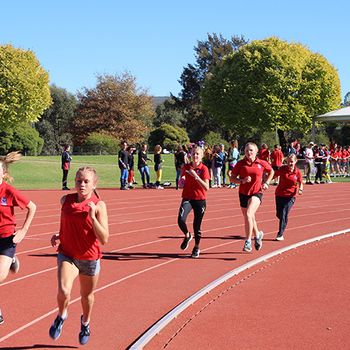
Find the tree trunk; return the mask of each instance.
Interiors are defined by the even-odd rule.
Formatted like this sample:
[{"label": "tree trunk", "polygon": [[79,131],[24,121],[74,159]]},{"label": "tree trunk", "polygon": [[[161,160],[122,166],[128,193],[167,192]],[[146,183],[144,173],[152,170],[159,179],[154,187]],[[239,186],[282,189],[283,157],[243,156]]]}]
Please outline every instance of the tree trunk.
[{"label": "tree trunk", "polygon": [[277,129],[277,132],[279,140],[280,145],[282,148],[283,153],[285,153],[288,147],[287,141],[285,137],[284,131],[279,129]]}]

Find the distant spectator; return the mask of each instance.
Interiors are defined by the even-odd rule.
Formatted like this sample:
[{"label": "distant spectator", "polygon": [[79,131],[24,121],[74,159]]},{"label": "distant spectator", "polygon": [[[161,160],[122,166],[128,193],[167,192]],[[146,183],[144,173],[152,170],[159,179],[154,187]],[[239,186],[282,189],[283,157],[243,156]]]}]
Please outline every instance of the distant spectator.
[{"label": "distant spectator", "polygon": [[163,161],[161,157],[162,149],[163,148],[159,145],[156,145],[154,149],[154,169],[156,173],[156,189],[157,189],[161,190],[165,188],[161,186],[162,172],[162,163]]},{"label": "distant spectator", "polygon": [[127,184],[128,176],[129,165],[128,164],[128,157],[129,155],[127,149],[127,142],[123,141],[121,143],[121,148],[118,154],[118,164],[120,171],[120,182],[121,186],[120,189],[123,190],[128,190]]},{"label": "distant spectator", "polygon": [[72,160],[72,158],[69,152],[70,152],[70,146],[65,144],[63,152],[61,156],[61,167],[63,172],[62,181],[62,190],[70,190],[68,187],[67,183],[68,173],[70,168],[70,164]]},{"label": "distant spectator", "polygon": [[138,168],[140,172],[143,185],[143,188],[149,188],[150,186],[150,171],[148,165],[147,166],[147,161],[152,161],[147,155],[147,151],[148,147],[145,143],[141,145],[141,148],[138,153]]}]

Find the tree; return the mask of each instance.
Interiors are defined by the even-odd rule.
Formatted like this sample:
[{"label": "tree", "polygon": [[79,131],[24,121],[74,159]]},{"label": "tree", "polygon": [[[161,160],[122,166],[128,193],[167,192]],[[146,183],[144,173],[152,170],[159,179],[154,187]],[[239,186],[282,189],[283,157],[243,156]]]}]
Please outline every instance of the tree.
[{"label": "tree", "polygon": [[123,139],[133,143],[145,139],[149,132],[153,121],[154,113],[152,99],[145,90],[141,89],[136,86],[136,79],[128,73],[120,75],[103,75],[97,77],[97,87],[90,89],[86,88],[78,94],[78,103],[76,116],[73,121],[75,143],[82,144],[86,137],[93,132],[101,132],[112,135],[118,139]]},{"label": "tree", "polygon": [[63,144],[72,144],[72,135],[70,131],[75,112],[77,101],[76,97],[62,88],[52,85],[50,89],[53,103],[43,114],[42,118],[40,120],[35,126],[41,136],[45,141],[43,149],[43,153],[48,155],[51,154],[60,154]]},{"label": "tree", "polygon": [[7,129],[19,124],[37,121],[45,109],[49,108],[51,101],[49,87],[49,78],[48,74],[41,66],[33,52],[15,48],[10,45],[4,45],[0,47],[0,129]]},{"label": "tree", "polygon": [[93,132],[86,138],[81,148],[84,153],[97,154],[116,154],[118,151],[120,145],[120,141],[119,141],[114,137],[110,135],[105,135],[107,134]]},{"label": "tree", "polygon": [[184,121],[184,116],[182,112],[176,108],[174,99],[168,99],[161,104],[156,107],[156,115],[154,119],[154,123],[153,123],[155,127],[159,127],[163,124],[169,124],[175,126],[181,126]]},{"label": "tree", "polygon": [[0,151],[3,155],[12,151],[21,151],[25,155],[37,155],[41,152],[44,142],[37,131],[33,127],[26,123],[21,123],[6,131],[2,131],[0,135]]},{"label": "tree", "polygon": [[211,76],[207,78],[202,91],[203,105],[215,118],[219,122],[230,128],[234,128],[240,133],[244,133],[247,128],[257,128],[260,133],[277,129],[281,145],[285,145],[284,131],[293,130],[310,130],[313,117],[336,108],[340,105],[340,84],[337,71],[322,55],[313,53],[301,44],[290,44],[277,38],[269,38],[264,40],[255,41],[242,47],[236,52],[227,56],[221,65],[216,67]]},{"label": "tree", "polygon": [[202,138],[206,134],[208,130],[213,130],[222,132],[222,126],[215,120],[202,107],[200,94],[204,82],[207,76],[218,66],[220,66],[225,56],[234,52],[248,42],[242,37],[233,36],[228,40],[221,35],[215,34],[207,34],[207,40],[203,41],[198,41],[197,46],[194,48],[196,60],[196,64],[189,64],[184,69],[179,81],[182,86],[182,90],[178,98],[171,96],[176,102],[177,107],[182,110],[186,118],[184,126],[191,138],[197,140]]},{"label": "tree", "polygon": [[158,128],[154,130],[150,133],[149,139],[148,141],[151,147],[153,147],[158,144],[165,148],[169,150],[175,150],[178,145],[189,144],[189,139],[185,129],[167,124],[163,124]]}]

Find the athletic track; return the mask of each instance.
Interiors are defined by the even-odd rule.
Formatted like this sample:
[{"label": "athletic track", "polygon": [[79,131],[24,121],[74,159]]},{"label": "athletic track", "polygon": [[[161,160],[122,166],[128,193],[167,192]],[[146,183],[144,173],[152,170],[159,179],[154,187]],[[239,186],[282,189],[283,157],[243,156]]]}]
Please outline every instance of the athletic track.
[{"label": "athletic track", "polygon": [[[274,188],[267,190],[257,216],[260,228],[265,232],[263,250],[249,254],[242,252],[244,228],[236,190],[224,189],[212,189],[208,192],[207,211],[202,227],[203,233],[200,259],[189,258],[192,246],[185,252],[178,249],[183,237],[176,224],[181,192],[173,189],[121,191],[117,190],[99,190],[108,207],[111,240],[103,248],[104,253],[91,326],[92,335],[89,343],[83,347],[78,343],[81,310],[78,285],[76,281],[69,310],[69,318],[65,323],[61,337],[55,342],[48,337],[48,330],[56,314],[56,254],[49,242],[51,235],[59,229],[59,201],[62,191],[27,191],[26,195],[37,204],[37,213],[26,239],[18,246],[17,252],[21,262],[21,271],[16,275],[11,275],[0,287],[0,305],[6,321],[0,327],[0,349],[127,349],[150,327],[180,303],[224,274],[266,254],[307,239],[342,230],[346,231],[342,234],[300,247],[263,261],[222,283],[189,307],[152,339],[145,349],[334,349],[350,349],[350,341],[348,335],[350,321],[349,264],[350,234],[346,230],[350,228],[349,213],[350,183],[305,186],[304,195],[298,198],[291,213],[284,243],[274,241],[278,223],[275,217]],[[24,219],[24,212],[17,211],[18,223]]]}]

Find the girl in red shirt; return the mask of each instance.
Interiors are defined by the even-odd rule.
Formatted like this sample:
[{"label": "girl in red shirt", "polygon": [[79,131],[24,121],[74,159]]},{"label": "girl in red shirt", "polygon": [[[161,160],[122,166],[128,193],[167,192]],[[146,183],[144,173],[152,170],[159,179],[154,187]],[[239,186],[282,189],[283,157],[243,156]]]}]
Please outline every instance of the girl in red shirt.
[{"label": "girl in red shirt", "polygon": [[[246,240],[243,250],[250,253],[252,249],[251,241],[253,233],[255,237],[255,249],[260,250],[262,246],[263,232],[259,231],[255,217],[255,215],[262,201],[262,190],[267,190],[270,182],[273,178],[274,172],[270,164],[266,161],[262,160],[257,157],[258,149],[257,144],[250,142],[245,145],[245,157],[236,164],[232,171],[231,177],[233,182],[240,184],[239,189],[239,194],[240,204],[245,223],[245,228]],[[263,183],[263,178],[264,172],[268,174]]]},{"label": "girl in red shirt", "polygon": [[294,204],[297,191],[299,195],[302,195],[303,190],[303,186],[302,175],[300,171],[296,166],[297,158],[295,154],[290,154],[286,159],[287,165],[283,166],[275,172],[275,177],[280,176],[280,181],[275,193],[276,207],[276,215],[279,220],[279,230],[277,234],[276,240],[280,241],[284,241],[284,232],[286,228],[288,221],[288,216],[291,209]]},{"label": "girl in red shirt", "polygon": [[193,227],[195,239],[195,245],[192,252],[192,258],[198,258],[200,253],[199,245],[201,238],[201,224],[206,208],[206,192],[209,188],[209,184],[210,176],[208,168],[202,163],[203,153],[202,148],[196,146],[192,148],[192,162],[189,164],[184,164],[182,171],[182,179],[184,179],[184,186],[182,194],[182,200],[178,217],[178,224],[185,237],[181,245],[181,249],[184,250],[188,248],[189,243],[192,239],[192,236],[187,228],[186,221],[188,215],[193,208],[194,216]]},{"label": "girl in red shirt", "polygon": [[[17,152],[12,152],[4,157],[0,157],[0,232],[0,285],[7,278],[9,271],[16,273],[19,269],[19,261],[15,254],[16,250],[16,245],[22,241],[28,230],[34,216],[36,209],[36,205],[25,197],[17,190],[5,182],[4,180],[11,181],[12,179],[11,174],[10,176],[8,165],[20,159],[20,154]],[[17,206],[28,211],[22,227],[16,230],[16,222],[14,214],[14,207]],[[0,309],[0,324],[4,322],[2,314]]]},{"label": "girl in red shirt", "polygon": [[99,243],[103,244],[107,243],[109,235],[108,224],[107,209],[105,203],[99,199],[96,191],[97,177],[95,170],[89,167],[79,168],[76,174],[75,181],[76,192],[62,197],[61,202],[62,207],[61,212],[61,217],[60,232],[52,236],[51,241],[52,246],[56,246],[59,240],[58,253],[58,292],[57,299],[59,312],[49,331],[50,337],[55,340],[61,335],[63,324],[68,315],[67,311],[74,280],[79,274],[81,301],[83,312],[81,319],[81,330],[79,334],[79,341],[82,345],[86,344],[90,336],[90,331],[89,324],[94,300],[94,296],[93,292],[97,284],[100,270],[100,265],[101,251]]}]

